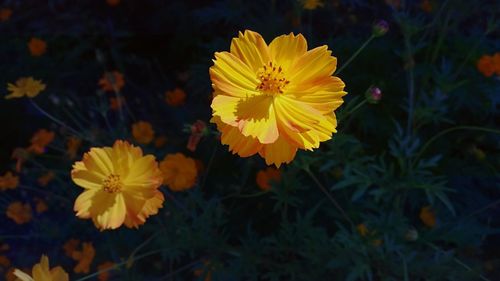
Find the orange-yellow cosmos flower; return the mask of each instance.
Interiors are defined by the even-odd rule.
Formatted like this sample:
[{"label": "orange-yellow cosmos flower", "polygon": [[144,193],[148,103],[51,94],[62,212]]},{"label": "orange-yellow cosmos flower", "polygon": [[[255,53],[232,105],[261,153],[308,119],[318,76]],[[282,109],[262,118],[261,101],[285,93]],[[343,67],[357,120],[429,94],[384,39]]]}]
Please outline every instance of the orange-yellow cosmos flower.
[{"label": "orange-yellow cosmos flower", "polygon": [[132,134],[136,142],[142,144],[149,144],[152,140],[153,142],[155,132],[154,131],[152,126],[151,123],[143,121],[139,121],[133,124],[132,125]]},{"label": "orange-yellow cosmos flower", "polygon": [[38,95],[41,91],[45,90],[46,86],[41,80],[36,80],[31,77],[22,77],[17,80],[15,84],[9,83],[7,90],[11,93],[5,97],[5,99],[20,98],[26,96],[32,98]]},{"label": "orange-yellow cosmos flower", "polygon": [[18,201],[10,204],[7,208],[6,212],[6,216],[11,219],[17,224],[24,224],[29,222],[32,218],[32,210],[30,205],[28,204],[22,204],[22,203]]},{"label": "orange-yellow cosmos flower", "polygon": [[281,174],[279,170],[273,167],[268,167],[267,169],[259,171],[256,176],[256,182],[260,189],[265,191],[271,189],[271,184],[274,182],[279,182],[281,179]]},{"label": "orange-yellow cosmos flower", "polygon": [[90,266],[95,256],[95,250],[91,242],[84,242],[82,245],[82,250],[80,251],[73,251],[72,256],[71,256],[74,260],[78,261],[78,263],[74,268],[74,272],[77,273],[88,273],[90,270]]},{"label": "orange-yellow cosmos flower", "polygon": [[183,105],[185,103],[186,95],[185,91],[179,88],[176,88],[173,90],[165,92],[165,102],[169,105],[175,107]]},{"label": "orange-yellow cosmos flower", "polygon": [[487,55],[483,55],[477,62],[476,66],[479,72],[480,72],[486,77],[491,77],[495,72],[495,64],[493,56]]},{"label": "orange-yellow cosmos flower", "polygon": [[183,191],[192,188],[196,182],[197,172],[197,168],[195,160],[191,158],[187,157],[180,153],[166,155],[164,159],[160,164],[160,170],[163,172],[164,182],[171,190],[176,191]]},{"label": "orange-yellow cosmos flower", "polygon": [[30,52],[32,56],[39,56],[43,55],[46,51],[47,47],[47,43],[43,40],[38,38],[31,38],[31,39],[28,44],[28,47]]},{"label": "orange-yellow cosmos flower", "polygon": [[431,206],[425,206],[423,207],[422,207],[420,212],[419,217],[421,220],[427,227],[432,228],[436,225],[436,216],[434,211]]},{"label": "orange-yellow cosmos flower", "polygon": [[29,275],[18,269],[15,269],[14,274],[20,281],[68,281],[69,277],[62,267],[58,266],[54,268],[50,269],[49,264],[49,260],[47,256],[42,256],[40,261],[41,262],[33,266],[32,273],[32,277]]},{"label": "orange-yellow cosmos flower", "polygon": [[214,64],[209,70],[215,97],[212,102],[213,116],[212,120],[222,133],[221,140],[223,144],[228,144],[231,151],[243,157],[247,157],[259,153],[265,160],[268,165],[274,164],[279,167],[283,163],[289,163],[295,156],[297,149],[312,150],[319,147],[320,142],[331,139],[332,135],[336,130],[337,121],[333,111],[343,103],[342,96],[346,94],[343,90],[345,84],[337,77],[332,76],[336,68],[336,59],[324,45],[308,51],[306,39],[301,35],[288,34],[277,37],[268,46],[259,33],[247,30],[232,40],[230,52],[216,52]]},{"label": "orange-yellow cosmos flower", "polygon": [[16,189],[19,183],[19,177],[14,175],[12,172],[8,171],[2,176],[0,176],[0,191],[4,191],[8,189]]},{"label": "orange-yellow cosmos flower", "polygon": [[125,84],[124,75],[121,73],[117,71],[112,71],[114,72],[109,72],[105,73],[99,81],[98,83],[102,90],[108,92],[120,92],[122,88],[123,88]]},{"label": "orange-yellow cosmos flower", "polygon": [[163,180],[163,176],[153,155],[143,155],[141,148],[132,145],[125,141],[117,140],[112,147],[93,148],[83,156],[83,160],[75,163],[71,175],[73,182],[86,190],[76,199],[74,207],[77,216],[83,219],[92,218],[96,227],[102,230],[109,229],[115,229],[124,224],[128,227],[137,227],[145,222],[148,217],[157,213],[162,206],[165,197],[158,189]]}]

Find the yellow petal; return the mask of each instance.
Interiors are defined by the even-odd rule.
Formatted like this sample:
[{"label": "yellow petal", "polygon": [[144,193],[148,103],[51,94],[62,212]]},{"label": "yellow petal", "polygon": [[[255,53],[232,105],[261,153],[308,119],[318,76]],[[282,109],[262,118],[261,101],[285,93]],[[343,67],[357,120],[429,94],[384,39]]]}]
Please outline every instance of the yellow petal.
[{"label": "yellow petal", "polygon": [[68,281],[69,279],[69,277],[62,267],[58,266],[49,271],[52,277],[51,281]]},{"label": "yellow petal", "polygon": [[122,194],[111,194],[102,190],[97,192],[92,201],[92,205],[90,208],[90,212],[95,223],[98,228],[103,229],[115,229],[122,225],[124,221],[126,213],[126,209],[124,201]]},{"label": "yellow petal", "polygon": [[224,144],[229,145],[229,150],[237,154],[242,157],[248,157],[257,153],[261,149],[262,145],[257,139],[258,138],[244,136],[239,130],[238,128],[227,125],[221,122],[219,117],[213,117],[211,121],[212,122],[217,124],[218,130],[222,133],[221,138],[221,142]]},{"label": "yellow petal", "polygon": [[16,277],[22,281],[34,281],[32,277],[29,275],[16,268],[13,273]]},{"label": "yellow petal", "polygon": [[211,107],[213,110],[213,115],[220,117],[221,121],[228,124],[235,126],[237,125],[237,118],[236,113],[238,104],[241,99],[236,97],[233,97],[221,94],[216,96],[212,101]]},{"label": "yellow petal", "polygon": [[105,178],[105,177],[100,174],[88,170],[84,170],[74,169],[71,172],[71,177],[74,183],[81,187],[85,189],[97,189],[102,188],[102,183]]},{"label": "yellow petal", "polygon": [[51,280],[48,257],[46,256],[42,256],[39,264],[37,264],[33,267],[32,271],[33,279],[37,281],[38,280]]},{"label": "yellow petal", "polygon": [[296,36],[292,33],[286,35],[282,35],[276,38],[270,43],[269,47],[270,51],[270,55],[273,61],[274,61],[286,71],[291,67],[296,60],[306,53],[307,49],[307,42],[301,33]]},{"label": "yellow petal", "polygon": [[287,163],[291,162],[294,158],[297,150],[297,148],[290,143],[283,137],[280,136],[277,141],[271,144],[264,145],[259,153],[265,160],[266,164],[270,165],[274,164],[279,168],[282,163]]},{"label": "yellow petal", "polygon": [[246,29],[244,33],[239,32],[239,37],[233,39],[231,45],[230,52],[240,59],[243,63],[249,66],[253,73],[256,73],[259,68],[270,61],[269,49],[266,43],[260,34]]},{"label": "yellow petal", "polygon": [[331,51],[327,50],[327,46],[321,46],[307,52],[295,62],[288,73],[290,83],[289,87],[293,87],[293,84],[311,83],[332,75],[336,68],[336,58],[331,56]]},{"label": "yellow petal", "polygon": [[91,215],[90,211],[89,211],[93,203],[93,198],[100,189],[91,189],[85,191],[79,195],[75,201],[74,207],[74,211],[78,213],[75,215],[81,218],[89,218]]},{"label": "yellow petal", "polygon": [[114,172],[113,164],[110,158],[111,152],[112,154],[111,148],[107,147],[105,148],[91,148],[90,152],[84,154],[83,161],[87,169],[101,174],[102,176],[106,176]]},{"label": "yellow petal", "polygon": [[227,52],[220,53],[215,53],[214,67],[213,65],[209,71],[211,79],[215,87],[228,95],[240,97],[257,94],[255,90],[259,82],[256,76],[256,72],[252,70],[238,58],[232,54]]},{"label": "yellow petal", "polygon": [[275,109],[273,103],[274,98],[269,96],[262,95],[260,96],[255,96],[238,103],[236,115],[239,119],[238,124],[239,129],[244,136],[256,137],[262,145],[275,142],[279,135],[276,119]]}]

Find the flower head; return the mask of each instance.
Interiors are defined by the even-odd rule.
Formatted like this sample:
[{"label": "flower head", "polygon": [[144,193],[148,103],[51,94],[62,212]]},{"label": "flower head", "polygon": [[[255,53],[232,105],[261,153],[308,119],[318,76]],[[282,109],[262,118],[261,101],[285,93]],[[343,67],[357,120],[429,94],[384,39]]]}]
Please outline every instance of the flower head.
[{"label": "flower head", "polygon": [[[115,263],[107,261],[99,265],[98,266],[97,268],[100,273],[99,272],[98,279],[100,281],[105,281],[109,280],[110,274],[111,269],[115,266]],[[108,270],[109,271],[104,271],[104,270]]]},{"label": "flower head", "polygon": [[132,125],[132,134],[136,142],[142,144],[149,144],[154,138],[154,131],[152,126],[149,122],[141,121],[140,121],[133,124]]},{"label": "flower head", "polygon": [[365,92],[365,96],[368,102],[373,104],[377,104],[382,98],[382,92],[379,87],[372,86]]},{"label": "flower head", "polygon": [[19,177],[14,175],[12,172],[8,171],[2,176],[0,176],[0,191],[4,191],[8,189],[16,189],[19,183]]},{"label": "flower head", "polygon": [[83,160],[75,163],[71,175],[73,182],[85,190],[75,201],[74,209],[78,217],[84,219],[92,219],[96,227],[102,230],[109,229],[115,229],[124,224],[128,227],[137,227],[145,222],[148,217],[157,213],[162,206],[165,197],[158,189],[163,180],[162,172],[158,169],[158,165],[153,155],[143,155],[141,148],[132,145],[125,141],[117,140],[112,147],[93,148],[83,156]]},{"label": "flower head", "polygon": [[221,135],[222,144],[228,144],[231,151],[244,158],[259,153],[265,160],[268,165],[274,164],[279,167],[283,163],[289,163],[294,157],[298,149],[311,150],[318,148],[321,142],[331,139],[337,124],[334,112],[343,102],[342,96],[346,94],[343,90],[344,84],[339,78],[331,76],[336,68],[336,58],[331,56],[331,52],[324,46],[307,51],[307,43],[304,36],[291,34],[277,37],[268,46],[260,34],[248,30],[232,40],[230,52],[216,52],[214,64],[209,70],[215,97],[212,102],[213,116],[211,122],[216,123]]},{"label": "flower head", "polygon": [[110,109],[114,111],[118,111],[125,103],[125,98],[123,97],[118,97],[120,98],[114,97],[110,97],[109,102]]},{"label": "flower head", "polygon": [[117,71],[112,71],[114,72],[108,72],[104,73],[102,77],[99,81],[98,83],[102,90],[108,92],[120,92],[123,87],[124,87],[125,83],[124,77],[123,74]]},{"label": "flower head", "polygon": [[273,167],[269,167],[264,170],[259,171],[256,176],[256,182],[260,189],[265,190],[270,190],[271,188],[271,184],[274,182],[279,182],[281,179],[281,174],[279,170]]},{"label": "flower head", "polygon": [[67,141],[66,146],[67,150],[66,151],[67,155],[72,159],[76,158],[79,149],[82,143],[82,141],[80,138],[73,136],[71,136]]},{"label": "flower head", "polygon": [[50,269],[49,264],[49,260],[47,256],[42,256],[40,261],[41,262],[33,266],[32,273],[32,277],[29,275],[18,269],[15,269],[14,274],[20,281],[68,281],[69,277],[62,267],[58,266],[54,268]]},{"label": "flower head", "polygon": [[40,214],[46,212],[48,210],[48,206],[46,202],[42,199],[38,198],[34,198],[35,204],[36,202],[35,209],[38,214]]},{"label": "flower head", "polygon": [[43,187],[46,187],[55,177],[55,173],[52,171],[48,171],[48,172],[44,174],[37,179],[38,184]]},{"label": "flower head", "polygon": [[160,169],[163,173],[164,178],[164,182],[171,190],[176,191],[183,191],[192,188],[196,182],[197,173],[197,169],[196,164],[194,159],[187,157],[180,153],[166,155],[164,159],[160,164]]},{"label": "flower head", "polygon": [[8,88],[7,88],[10,94],[4,97],[7,99],[16,98],[20,98],[26,96],[32,98],[38,95],[41,91],[45,90],[46,86],[41,80],[36,80],[31,77],[22,77],[17,80],[15,84],[8,83]]},{"label": "flower head", "polygon": [[78,261],[77,265],[74,268],[74,272],[77,273],[88,273],[90,270],[90,266],[95,256],[95,250],[91,242],[84,242],[82,245],[82,250],[80,251],[73,251],[71,255],[71,256],[74,260]]},{"label": "flower head", "polygon": [[1,8],[0,11],[0,22],[5,22],[9,20],[13,12],[11,9],[7,8]]},{"label": "flower head", "polygon": [[165,94],[165,102],[169,105],[175,107],[183,105],[185,103],[186,95],[186,94],[182,89],[178,88],[173,89],[175,90],[167,91]]},{"label": "flower head", "polygon": [[55,133],[51,131],[49,131],[45,129],[40,129],[35,133],[31,139],[31,145],[26,149],[30,152],[37,154],[41,154],[45,151],[45,147],[51,143],[54,139],[55,137]]},{"label": "flower head", "polygon": [[372,32],[373,36],[378,37],[385,35],[388,32],[389,28],[389,24],[384,20],[379,20],[373,25]]},{"label": "flower head", "polygon": [[28,43],[28,47],[30,52],[32,56],[40,56],[44,54],[46,52],[47,46],[46,42],[44,40],[37,38],[31,38],[31,39]]},{"label": "flower head", "polygon": [[24,224],[29,222],[32,218],[32,210],[30,205],[28,204],[22,204],[21,202],[17,201],[12,203],[7,207],[6,214],[6,216],[11,219],[17,224]]},{"label": "flower head", "polygon": [[483,55],[478,61],[476,66],[479,71],[480,72],[486,77],[491,77],[495,72],[495,64],[492,56],[487,55]]},{"label": "flower head", "polygon": [[496,52],[494,56],[493,54],[493,62],[495,69],[495,73],[500,76],[500,52],[497,52],[497,54]]}]

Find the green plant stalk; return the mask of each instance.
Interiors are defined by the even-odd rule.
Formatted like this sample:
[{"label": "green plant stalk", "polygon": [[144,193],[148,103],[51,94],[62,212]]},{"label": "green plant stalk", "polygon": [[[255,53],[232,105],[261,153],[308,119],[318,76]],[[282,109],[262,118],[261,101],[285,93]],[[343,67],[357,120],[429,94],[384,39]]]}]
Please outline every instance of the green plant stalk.
[{"label": "green plant stalk", "polygon": [[342,65],[334,74],[334,75],[338,75],[343,70],[366,48],[366,46],[376,37],[372,34],[352,56],[347,60],[345,64]]}]

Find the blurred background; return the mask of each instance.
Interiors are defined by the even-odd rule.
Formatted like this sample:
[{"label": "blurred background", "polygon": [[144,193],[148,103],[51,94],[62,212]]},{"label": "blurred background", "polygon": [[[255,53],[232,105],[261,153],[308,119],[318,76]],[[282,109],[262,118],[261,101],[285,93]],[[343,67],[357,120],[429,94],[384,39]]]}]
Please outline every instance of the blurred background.
[{"label": "blurred background", "polygon": [[[13,280],[12,268],[30,269],[46,253],[54,266],[61,265],[75,281],[94,273],[88,280],[489,280],[500,280],[500,149],[499,134],[500,72],[499,1],[433,0],[348,0],[222,0],[218,1],[104,0],[77,1],[61,0],[0,0],[0,117],[3,126],[0,141],[0,279]],[[210,124],[212,91],[208,70],[217,51],[228,51],[232,37],[247,29],[261,33],[268,43],[279,34],[303,33],[310,49],[326,44],[338,60],[339,76],[346,84],[345,102],[338,111],[339,132],[313,152],[300,152],[292,163],[271,172],[260,157],[243,158],[233,155],[220,142],[215,126]],[[161,187],[167,198],[162,211],[137,230],[123,229],[100,232],[90,222],[75,218],[72,203],[82,190],[70,181],[71,165],[93,146],[111,146],[115,139],[127,139],[161,160],[166,155],[179,152],[197,161],[197,183],[184,193]],[[47,88],[34,98],[5,99],[8,86],[24,76],[43,81]],[[154,139],[144,144],[132,131],[132,123],[147,122],[154,129]],[[33,153],[26,149],[41,139],[46,139],[43,152]],[[326,197],[321,188],[334,196],[349,219]],[[137,260],[133,258],[154,249],[167,249]],[[97,272],[113,267],[107,274]]]}]

